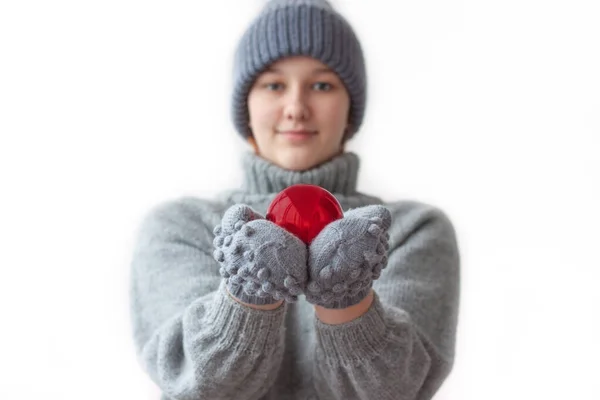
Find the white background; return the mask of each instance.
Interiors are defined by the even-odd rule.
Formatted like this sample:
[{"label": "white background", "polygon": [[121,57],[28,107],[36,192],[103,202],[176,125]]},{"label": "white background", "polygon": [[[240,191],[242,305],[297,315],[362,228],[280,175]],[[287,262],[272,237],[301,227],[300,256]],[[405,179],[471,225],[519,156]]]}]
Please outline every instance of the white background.
[{"label": "white background", "polygon": [[[362,157],[359,189],[390,200],[415,199],[440,206],[450,215],[458,231],[463,259],[461,305],[455,369],[435,398],[441,400],[568,399],[600,399],[600,211],[600,140],[600,16],[597,1],[483,0],[444,1],[339,0],[333,3],[354,25],[365,49],[370,79],[367,116],[362,130],[348,146]],[[183,195],[206,197],[238,185],[241,175],[238,156],[249,147],[234,133],[229,117],[230,70],[235,42],[262,1],[258,0],[178,1],[13,1],[0,2],[0,319],[0,399],[158,399],[158,391],[136,362],[131,338],[128,309],[128,262],[134,231],[142,214],[159,201]]]}]

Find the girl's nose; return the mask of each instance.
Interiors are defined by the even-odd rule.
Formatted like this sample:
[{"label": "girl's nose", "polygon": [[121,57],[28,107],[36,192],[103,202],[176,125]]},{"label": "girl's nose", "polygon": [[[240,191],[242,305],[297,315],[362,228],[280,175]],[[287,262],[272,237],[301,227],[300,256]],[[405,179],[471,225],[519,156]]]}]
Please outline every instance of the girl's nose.
[{"label": "girl's nose", "polygon": [[310,116],[309,108],[306,101],[303,93],[299,90],[292,90],[286,97],[285,103],[284,112],[286,119],[293,120],[307,120]]}]

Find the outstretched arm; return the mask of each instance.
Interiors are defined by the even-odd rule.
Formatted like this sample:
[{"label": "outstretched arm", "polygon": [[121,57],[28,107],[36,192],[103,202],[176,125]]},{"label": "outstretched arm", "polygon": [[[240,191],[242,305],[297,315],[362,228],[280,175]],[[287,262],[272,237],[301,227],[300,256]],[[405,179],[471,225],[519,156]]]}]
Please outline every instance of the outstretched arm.
[{"label": "outstretched arm", "polygon": [[223,278],[219,273],[219,266],[213,257],[213,229],[202,220],[201,214],[212,210],[200,208],[196,203],[176,202],[159,206],[145,217],[137,236],[131,266],[131,312],[135,342],[140,360],[151,378],[170,399],[258,399],[266,393],[276,377],[283,353],[283,326],[286,304],[271,310],[261,310],[246,306],[229,295]]},{"label": "outstretched arm", "polygon": [[315,386],[320,398],[339,399],[389,399],[422,400],[431,399],[452,370],[459,301],[459,250],[454,229],[448,217],[438,209],[419,203],[404,202],[390,205],[393,223],[390,229],[390,248],[387,253],[388,265],[375,282],[372,302],[367,296],[361,303],[354,305],[354,319],[351,310],[317,310],[316,326],[318,343],[316,350]]}]

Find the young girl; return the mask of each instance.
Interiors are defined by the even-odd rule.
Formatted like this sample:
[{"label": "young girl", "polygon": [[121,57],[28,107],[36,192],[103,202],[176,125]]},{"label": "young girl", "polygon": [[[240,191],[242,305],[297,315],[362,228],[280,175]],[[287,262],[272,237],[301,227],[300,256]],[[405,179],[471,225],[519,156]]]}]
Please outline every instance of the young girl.
[{"label": "young girl", "polygon": [[[422,400],[432,398],[450,372],[453,364],[459,300],[459,254],[454,227],[444,212],[434,206],[414,201],[387,203],[357,191],[358,155],[344,151],[344,144],[359,130],[365,109],[366,75],[361,47],[349,23],[324,0],[275,0],[268,2],[240,40],[234,62],[233,120],[238,133],[248,140],[254,150],[245,153],[241,162],[245,176],[240,189],[228,191],[212,200],[185,197],[161,203],[148,212],[140,226],[132,258],[131,299],[134,340],[144,369],[163,392],[163,399],[278,399],[389,399]],[[277,194],[289,186],[301,183],[318,185],[334,194],[344,211],[344,217],[327,225],[309,245],[265,218],[266,209]]]}]

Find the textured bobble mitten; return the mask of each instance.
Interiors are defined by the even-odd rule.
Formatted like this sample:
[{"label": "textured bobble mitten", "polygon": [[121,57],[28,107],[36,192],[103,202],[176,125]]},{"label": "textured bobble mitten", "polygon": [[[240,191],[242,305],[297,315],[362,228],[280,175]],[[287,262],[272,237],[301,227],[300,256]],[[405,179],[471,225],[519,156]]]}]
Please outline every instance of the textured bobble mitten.
[{"label": "textured bobble mitten", "polygon": [[391,215],[388,209],[380,205],[371,205],[347,211],[342,219],[336,220],[325,227],[310,244],[308,257],[309,271],[309,277],[306,293],[306,298],[310,303],[333,309],[345,308],[358,303],[366,297],[372,286],[373,280],[378,279],[382,271],[387,265],[387,252],[389,248],[389,237],[388,230],[391,224]]},{"label": "textured bobble mitten", "polygon": [[220,273],[227,281],[227,288],[232,295],[243,302],[256,305],[273,304],[280,300],[296,302],[300,293],[304,292],[307,279],[307,247],[300,239],[262,216],[247,205],[240,204],[230,207],[225,213],[220,224],[214,228],[214,258],[221,264]]}]

